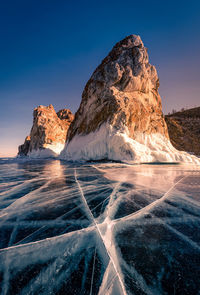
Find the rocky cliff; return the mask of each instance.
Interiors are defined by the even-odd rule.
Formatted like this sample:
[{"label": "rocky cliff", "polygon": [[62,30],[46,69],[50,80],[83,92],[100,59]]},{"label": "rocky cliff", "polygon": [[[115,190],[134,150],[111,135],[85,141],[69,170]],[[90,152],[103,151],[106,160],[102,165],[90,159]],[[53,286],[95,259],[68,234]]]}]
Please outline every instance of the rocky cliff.
[{"label": "rocky cliff", "polygon": [[158,91],[159,81],[156,69],[149,62],[147,51],[143,44],[140,37],[135,35],[130,35],[115,45],[111,51],[94,72],[86,85],[82,95],[82,100],[79,108],[75,115],[75,119],[69,127],[67,144],[60,157],[70,160],[92,160],[105,159],[136,162],[150,162],[154,161],[171,162],[199,162],[196,158],[185,153],[178,151],[170,144],[168,132],[164,117],[162,111],[161,99]]},{"label": "rocky cliff", "polygon": [[34,109],[33,116],[33,125],[29,136],[27,136],[23,145],[19,146],[19,151],[18,155],[22,156],[26,155],[34,157],[55,156],[59,155],[65,144],[67,132],[72,121],[73,121],[74,117],[72,113],[69,109],[65,109],[61,110],[57,113],[55,111],[53,105],[46,106],[39,106]]},{"label": "rocky cliff", "polygon": [[179,150],[183,150],[197,155],[200,156],[200,107],[196,107],[196,108],[185,110],[181,112],[177,112],[173,114],[165,116],[165,118],[168,128],[169,136],[172,144],[175,148]]}]

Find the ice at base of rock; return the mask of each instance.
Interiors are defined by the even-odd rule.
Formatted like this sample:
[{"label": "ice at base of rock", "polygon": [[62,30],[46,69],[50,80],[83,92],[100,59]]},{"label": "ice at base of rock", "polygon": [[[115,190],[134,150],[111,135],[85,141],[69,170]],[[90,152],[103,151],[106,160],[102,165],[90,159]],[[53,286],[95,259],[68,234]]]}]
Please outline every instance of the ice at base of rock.
[{"label": "ice at base of rock", "polygon": [[106,159],[118,161],[135,163],[154,162],[172,162],[185,163],[200,164],[200,159],[185,152],[179,151],[175,149],[167,138],[160,134],[152,134],[150,135],[138,133],[135,140],[128,136],[128,131],[125,126],[124,129],[117,130],[107,123],[105,123],[95,132],[85,135],[77,135],[68,143],[67,143],[65,148],[61,153],[60,158],[63,159],[75,161],[80,161],[99,160]]},{"label": "ice at base of rock", "polygon": [[30,152],[29,152],[27,156],[30,158],[43,158],[56,157],[60,154],[63,149],[65,145],[66,144],[59,143],[55,143],[57,144],[46,144],[44,149],[33,150]]}]

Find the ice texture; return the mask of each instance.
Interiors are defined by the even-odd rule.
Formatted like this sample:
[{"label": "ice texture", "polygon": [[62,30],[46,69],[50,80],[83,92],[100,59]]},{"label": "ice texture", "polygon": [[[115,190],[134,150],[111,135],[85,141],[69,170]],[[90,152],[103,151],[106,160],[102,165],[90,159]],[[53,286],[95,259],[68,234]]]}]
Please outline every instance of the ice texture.
[{"label": "ice texture", "polygon": [[80,294],[119,295],[146,294],[198,294],[199,290],[200,236],[200,167],[196,165],[131,165],[108,162],[97,162],[81,164],[50,159],[46,160],[17,160],[1,159],[0,164],[0,291],[3,295],[65,294],[69,295]]},{"label": "ice texture", "polygon": [[60,158],[72,161],[78,161],[99,160],[106,159],[130,163],[164,162],[170,162],[187,163],[200,164],[200,159],[185,152],[176,150],[168,139],[159,133],[151,134],[136,133],[136,137],[135,140],[129,137],[127,127],[122,127],[118,129],[113,128],[109,123],[105,123],[95,132],[83,135],[76,135],[71,141],[66,144],[65,148],[61,153]]}]

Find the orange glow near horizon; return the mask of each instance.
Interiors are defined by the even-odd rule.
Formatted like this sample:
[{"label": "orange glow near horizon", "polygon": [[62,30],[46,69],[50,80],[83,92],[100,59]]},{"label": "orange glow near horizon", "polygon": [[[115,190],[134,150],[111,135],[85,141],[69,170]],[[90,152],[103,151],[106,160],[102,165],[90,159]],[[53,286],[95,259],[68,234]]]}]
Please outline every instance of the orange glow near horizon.
[{"label": "orange glow near horizon", "polygon": [[2,143],[0,143],[0,157],[15,157],[17,155],[18,149],[18,139],[16,143],[16,140],[13,141],[9,141]]},{"label": "orange glow near horizon", "polygon": [[5,149],[5,150],[1,148],[0,153],[0,158],[3,157],[14,157],[18,154],[17,153],[16,149],[10,150],[12,149]]}]

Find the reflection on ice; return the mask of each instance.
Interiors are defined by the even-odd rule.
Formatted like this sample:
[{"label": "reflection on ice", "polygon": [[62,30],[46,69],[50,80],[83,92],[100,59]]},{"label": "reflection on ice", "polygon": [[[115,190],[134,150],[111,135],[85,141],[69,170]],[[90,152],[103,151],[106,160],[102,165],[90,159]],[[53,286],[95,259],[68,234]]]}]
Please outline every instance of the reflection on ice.
[{"label": "reflection on ice", "polygon": [[194,165],[187,166],[187,165],[144,165],[130,166],[132,165],[120,165],[120,170],[118,166],[111,164],[106,164],[108,165],[103,165],[98,169],[103,172],[105,177],[114,181],[121,181],[126,182],[135,186],[143,187],[147,189],[155,189],[158,191],[165,192],[174,184],[180,179],[186,176],[191,175],[195,175],[199,176],[199,170],[198,166]]},{"label": "reflection on ice", "polygon": [[1,182],[0,195],[1,205],[0,220],[0,286],[2,294],[115,294],[197,294],[199,289],[198,280],[200,256],[200,169],[196,166],[170,165],[131,165],[108,163],[91,163],[80,165],[71,164],[57,160],[33,161],[0,161],[0,176]]}]

